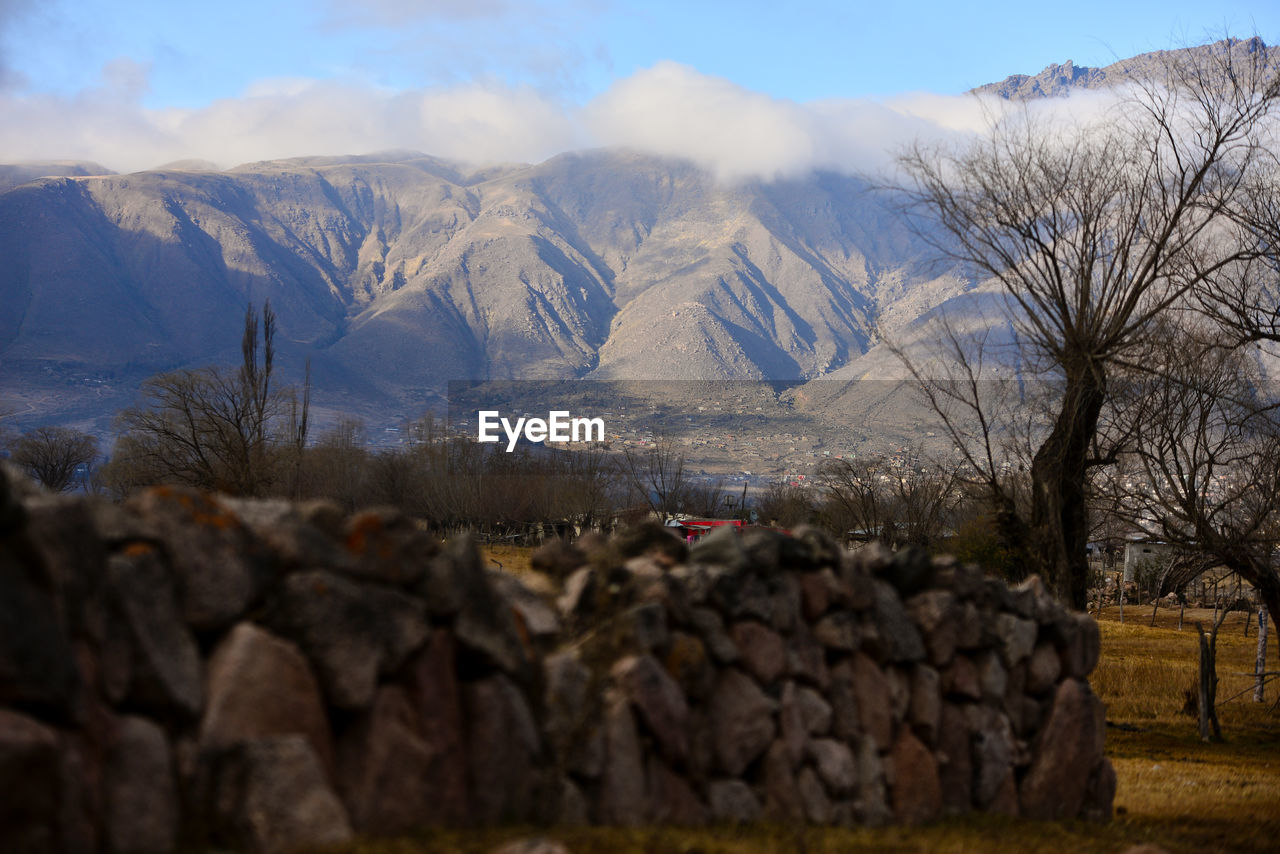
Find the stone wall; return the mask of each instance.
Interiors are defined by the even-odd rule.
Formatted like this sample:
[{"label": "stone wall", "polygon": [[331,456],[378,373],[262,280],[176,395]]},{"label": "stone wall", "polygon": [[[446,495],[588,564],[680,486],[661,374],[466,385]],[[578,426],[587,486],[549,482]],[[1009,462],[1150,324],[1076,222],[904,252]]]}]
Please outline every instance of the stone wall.
[{"label": "stone wall", "polygon": [[1103,750],[1104,711],[1084,680],[1098,659],[1099,634],[1091,618],[1062,610],[1035,578],[1013,589],[955,563],[869,549],[850,557],[817,531],[722,533],[692,549],[656,530],[541,550],[537,565],[564,584],[540,591],[486,568],[469,540],[440,543],[407,519],[376,510],[345,518],[331,505],[236,500],[175,488],[156,488],[124,504],[41,494],[11,476],[0,476],[0,765],[0,835],[8,852],[162,852],[208,842],[266,851],[431,825],[509,822],[700,823],[769,820],[844,823],[919,822],[971,810],[1050,818],[1108,818],[1116,779]]}]

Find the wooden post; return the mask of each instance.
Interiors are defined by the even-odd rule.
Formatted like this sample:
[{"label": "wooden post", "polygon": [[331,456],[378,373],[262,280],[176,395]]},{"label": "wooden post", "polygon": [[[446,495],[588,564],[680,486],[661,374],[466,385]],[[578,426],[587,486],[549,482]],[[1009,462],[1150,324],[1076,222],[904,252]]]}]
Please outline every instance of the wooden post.
[{"label": "wooden post", "polygon": [[1209,741],[1209,724],[1208,720],[1209,698],[1209,649],[1208,638],[1201,623],[1197,622],[1196,626],[1199,633],[1199,672],[1198,709],[1199,713],[1198,728],[1200,738],[1205,741]]},{"label": "wooden post", "polygon": [[1244,622],[1244,638],[1248,637],[1249,628],[1253,618],[1253,612],[1251,607],[1246,609],[1246,618]]},{"label": "wooden post", "polygon": [[1124,622],[1124,580],[1123,573],[1119,574],[1118,594],[1119,616],[1119,621],[1122,625]]},{"label": "wooden post", "polygon": [[1180,606],[1177,629],[1179,632],[1183,630],[1183,620],[1185,609],[1185,595],[1180,597]]},{"label": "wooden post", "polygon": [[1226,615],[1225,610],[1221,617],[1214,622],[1211,634],[1207,634],[1200,622],[1195,623],[1199,633],[1200,655],[1199,680],[1199,734],[1203,741],[1222,741],[1220,726],[1216,712],[1216,690],[1217,686],[1216,663],[1216,638],[1220,627]]},{"label": "wooden post", "polygon": [[1264,701],[1265,665],[1267,634],[1267,607],[1263,604],[1258,610],[1258,640],[1255,664],[1255,685],[1253,698],[1255,702],[1260,703]]}]

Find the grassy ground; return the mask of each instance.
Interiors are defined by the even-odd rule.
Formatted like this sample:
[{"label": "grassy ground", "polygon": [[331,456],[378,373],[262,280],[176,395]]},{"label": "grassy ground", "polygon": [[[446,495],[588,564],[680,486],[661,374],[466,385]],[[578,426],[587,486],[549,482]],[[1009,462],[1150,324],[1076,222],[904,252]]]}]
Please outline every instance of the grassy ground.
[{"label": "grassy ground", "polygon": [[[1195,718],[1182,713],[1186,691],[1195,684],[1198,645],[1194,621],[1211,622],[1212,611],[1187,611],[1182,632],[1176,631],[1177,611],[1160,611],[1155,628],[1148,626],[1152,609],[1129,607],[1123,626],[1114,607],[1102,613],[1102,659],[1090,682],[1108,706],[1108,752],[1119,778],[1115,820],[1105,825],[1039,822],[973,817],[944,821],[924,828],[861,830],[767,826],[744,829],[521,829],[436,832],[398,840],[362,842],[342,850],[348,854],[424,854],[437,851],[486,854],[507,841],[541,835],[559,842],[575,854],[763,854],[770,851],[821,854],[855,851],[926,852],[1120,852],[1140,843],[1154,843],[1175,854],[1215,852],[1273,852],[1280,850],[1280,711],[1275,708],[1280,682],[1267,685],[1267,703],[1253,704],[1250,691],[1232,701],[1227,699],[1252,686],[1257,624],[1244,637],[1244,614],[1231,614],[1218,633],[1219,713],[1225,742],[1210,745],[1198,739]],[[1273,630],[1268,652],[1268,669],[1280,670],[1280,651]],[[519,570],[518,553],[491,555]]]}]

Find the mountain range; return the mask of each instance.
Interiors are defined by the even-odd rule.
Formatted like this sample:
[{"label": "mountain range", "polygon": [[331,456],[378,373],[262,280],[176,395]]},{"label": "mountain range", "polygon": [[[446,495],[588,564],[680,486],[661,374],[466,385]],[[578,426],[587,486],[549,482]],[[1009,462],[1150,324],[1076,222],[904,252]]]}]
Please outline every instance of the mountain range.
[{"label": "mountain range", "polygon": [[[938,265],[927,242],[866,179],[826,171],[786,180],[727,183],[691,164],[618,149],[563,154],[541,163],[471,167],[412,152],[268,161],[221,171],[206,163],[182,162],[149,172],[114,174],[91,162],[0,166],[0,411],[18,425],[70,422],[99,433],[111,432],[111,415],[134,400],[141,380],[160,371],[216,363],[237,364],[244,308],[269,300],[278,317],[280,374],[296,382],[310,359],[318,411],[360,414],[374,426],[398,424],[440,404],[449,380],[566,379],[847,380],[901,376],[880,342],[886,337],[916,340],[936,311],[988,317],[992,294],[960,271]],[[1041,97],[1118,78],[1126,68],[1084,69],[1068,64],[980,89],[1007,98]]]}]

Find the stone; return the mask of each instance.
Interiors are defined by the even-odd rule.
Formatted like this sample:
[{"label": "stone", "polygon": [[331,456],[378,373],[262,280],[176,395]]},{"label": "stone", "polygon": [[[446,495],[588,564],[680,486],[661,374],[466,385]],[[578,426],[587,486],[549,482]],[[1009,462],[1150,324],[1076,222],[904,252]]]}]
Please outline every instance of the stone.
[{"label": "stone", "polygon": [[648,821],[656,824],[686,827],[699,826],[706,823],[709,816],[707,807],[701,803],[693,789],[683,777],[675,773],[655,755],[650,755],[647,768],[648,804]]},{"label": "stone", "polygon": [[1061,659],[1052,644],[1043,642],[1037,645],[1030,658],[1027,670],[1026,689],[1028,693],[1038,696],[1043,696],[1053,689],[1056,684],[1061,673]]},{"label": "stone", "polygon": [[0,703],[18,705],[66,721],[75,719],[81,712],[81,681],[72,651],[64,596],[47,566],[30,553],[30,543],[14,538],[0,541],[0,661]]},{"label": "stone", "polygon": [[740,779],[714,780],[708,787],[708,798],[712,820],[718,822],[732,824],[749,824],[757,820],[761,811],[760,803],[749,786]]},{"label": "stone", "polygon": [[658,555],[645,554],[629,558],[624,563],[622,573],[634,588],[659,580],[664,576],[671,565],[668,561],[660,559]]},{"label": "stone", "polygon": [[688,551],[689,562],[712,565],[722,567],[735,573],[747,569],[749,558],[741,539],[735,530],[729,526],[722,526],[713,530],[693,545]]},{"label": "stone", "polygon": [[236,625],[214,650],[206,671],[206,701],[199,731],[200,743],[206,747],[221,747],[239,741],[277,735],[298,734],[305,736],[332,780],[334,756],[328,721],[318,685],[304,657],[296,646],[248,622]]},{"label": "stone", "polygon": [[[100,706],[91,716],[88,731],[66,733],[61,736],[60,787],[57,825],[61,843],[60,851],[70,854],[96,854],[100,847],[99,840],[102,821],[102,800],[105,758],[100,736],[109,729],[110,718]],[[0,826],[5,826],[3,815],[0,815]]]},{"label": "stone", "polygon": [[709,708],[715,754],[719,766],[729,777],[737,777],[768,748],[775,736],[773,717],[777,704],[762,692],[750,678],[735,668],[725,668],[719,678]]},{"label": "stone", "polygon": [[872,625],[875,631],[870,637],[864,635],[864,643],[872,654],[882,661],[897,663],[911,663],[922,660],[925,656],[924,644],[919,632],[907,613],[895,589],[881,580],[876,580],[874,584],[875,592],[875,603],[872,612]]},{"label": "stone", "polygon": [[787,640],[787,674],[825,691],[830,683],[830,673],[826,663],[826,651],[805,623],[797,623],[796,629]]},{"label": "stone", "polygon": [[923,590],[931,586],[937,573],[937,568],[926,550],[918,546],[909,546],[896,552],[887,566],[882,567],[878,574],[887,581],[905,598]]},{"label": "stone", "polygon": [[418,585],[417,593],[426,601],[427,611],[433,618],[446,618],[456,616],[474,587],[485,582],[485,571],[478,548],[471,536],[463,535],[450,538],[436,556],[431,559]]},{"label": "stone", "polygon": [[612,675],[622,694],[628,698],[646,728],[653,736],[662,755],[672,764],[682,765],[687,758],[689,748],[687,732],[689,713],[687,702],[679,687],[656,660],[649,655],[626,657],[617,662],[612,669]]},{"label": "stone", "polygon": [[[714,563],[721,562],[697,557],[693,553],[699,545],[703,545],[711,536],[705,538],[691,551],[681,538],[657,521],[646,521],[623,529],[612,536],[611,545],[624,560],[639,556],[648,556],[668,567],[683,563],[687,560]],[[732,530],[726,532],[736,540],[736,536]]]},{"label": "stone", "polygon": [[846,576],[859,575],[867,576],[883,574],[893,562],[893,552],[886,544],[877,540],[865,544],[854,551],[845,562],[843,569]]},{"label": "stone", "polygon": [[283,581],[268,622],[277,633],[298,644],[309,660],[329,702],[342,709],[361,710],[372,702],[378,676],[396,670],[427,639],[428,629],[422,603],[388,587],[364,584],[324,570],[292,573]]},{"label": "stone", "polygon": [[832,734],[836,737],[853,743],[862,733],[860,703],[854,692],[854,684],[851,664],[847,660],[832,668],[831,681],[826,696],[832,707]]},{"label": "stone", "polygon": [[910,701],[911,685],[909,671],[897,666],[890,666],[882,669],[889,689],[887,696],[892,720],[895,725],[902,723],[906,719]]},{"label": "stone", "polygon": [[164,733],[156,724],[144,718],[131,716],[119,719],[106,760],[103,793],[104,833],[109,849],[120,854],[166,854],[174,849],[181,819],[170,749]]},{"label": "stone", "polygon": [[1061,652],[1062,671],[1064,676],[1074,679],[1083,679],[1089,675],[1097,665],[1100,655],[1100,632],[1097,622],[1087,614],[1075,614],[1069,616],[1066,621],[1068,640]]},{"label": "stone", "polygon": [[942,686],[944,691],[948,696],[968,699],[982,699],[982,688],[977,668],[968,656],[961,655],[954,658],[951,665],[942,675]]},{"label": "stone", "polygon": [[908,614],[919,628],[924,640],[929,660],[934,666],[944,666],[949,663],[956,649],[961,612],[952,593],[946,590],[934,589],[916,594],[905,603]]},{"label": "stone", "polygon": [[973,650],[982,646],[984,634],[983,630],[984,622],[983,614],[973,602],[964,602],[960,609],[960,614],[956,622],[956,648],[960,650]]},{"label": "stone", "polygon": [[[567,768],[578,766],[592,710],[591,705],[592,673],[581,661],[576,651],[566,651],[547,656],[544,660],[544,718],[543,731],[553,752]],[[598,763],[587,762],[586,777],[599,775]]]},{"label": "stone", "polygon": [[605,761],[600,781],[599,800],[600,820],[606,824],[630,826],[642,824],[647,820],[645,764],[634,717],[628,702],[621,696],[607,702],[604,718]]},{"label": "stone", "polygon": [[1054,622],[1063,616],[1065,612],[1063,608],[1046,586],[1038,574],[1032,574],[1012,588],[1014,596],[1030,603],[1030,616],[1038,623],[1042,624]]},{"label": "stone", "polygon": [[974,705],[968,709],[969,719],[968,728],[971,733],[971,753],[974,766],[973,773],[973,802],[976,807],[988,809],[1000,793],[1007,777],[1012,773],[1017,755],[1017,742],[1008,718],[994,707]]},{"label": "stone", "polygon": [[816,691],[810,688],[802,686],[796,689],[796,702],[800,710],[805,729],[809,734],[818,736],[825,735],[830,731],[833,713],[831,705]]},{"label": "stone", "polygon": [[399,834],[426,824],[466,820],[468,798],[464,763],[455,761],[451,767],[448,755],[422,737],[417,714],[404,687],[386,684],[379,688],[371,707],[344,732],[338,746],[338,781],[354,829],[362,834],[385,835]]},{"label": "stone", "polygon": [[467,757],[464,747],[463,701],[455,670],[456,644],[450,631],[442,628],[433,631],[429,643],[407,663],[401,682],[413,709],[415,730],[434,758],[426,777],[437,795],[424,820],[442,823],[458,823],[471,813],[466,791]]},{"label": "stone", "polygon": [[197,631],[215,630],[231,625],[248,611],[269,576],[265,552],[254,540],[246,526],[212,495],[192,488],[158,485],[126,501],[126,506],[145,518],[162,539],[175,579],[181,613],[188,626]]},{"label": "stone", "polygon": [[[27,578],[34,581],[41,576],[48,583],[39,585],[54,595],[52,605],[66,633],[75,638],[88,638],[100,645],[108,628],[102,593],[107,551],[100,538],[90,535],[94,525],[87,501],[64,495],[44,495],[27,499],[24,536],[36,553],[21,563],[27,563]],[[4,626],[13,626],[11,632],[19,629],[15,624],[5,621]],[[27,620],[35,615],[26,613]]]},{"label": "stone", "polygon": [[561,783],[558,812],[553,822],[559,826],[582,827],[590,824],[589,805],[585,796],[582,791],[573,781],[566,777],[561,779]]},{"label": "stone", "polygon": [[566,578],[562,595],[556,601],[557,607],[565,621],[579,621],[594,614],[598,587],[596,571],[587,565],[574,571]]},{"label": "stone", "polygon": [[1018,788],[1014,770],[1011,767],[997,789],[995,794],[984,808],[985,813],[1016,818],[1019,814]]},{"label": "stone", "polygon": [[893,723],[889,697],[890,685],[884,673],[869,656],[860,652],[854,654],[850,662],[853,694],[857,699],[860,732],[870,736],[882,750],[887,750],[892,742]]},{"label": "stone", "polygon": [[815,739],[809,743],[809,753],[819,776],[831,793],[837,797],[852,794],[857,783],[857,775],[853,754],[846,743],[832,739]]},{"label": "stone", "polygon": [[642,602],[630,608],[617,619],[632,649],[639,652],[648,653],[665,649],[670,644],[670,632],[668,627],[666,609],[658,602]]},{"label": "stone", "polygon": [[738,661],[740,653],[726,631],[722,620],[718,613],[708,608],[693,608],[692,613],[693,626],[699,634],[713,657],[722,664],[732,664]]},{"label": "stone", "polygon": [[851,652],[859,648],[859,630],[851,612],[840,611],[825,615],[813,627],[813,635],[824,647],[842,652]]},{"label": "stone", "polygon": [[694,701],[703,701],[709,697],[715,686],[716,672],[705,645],[697,636],[678,631],[674,631],[665,659],[665,668],[685,695]]},{"label": "stone", "polygon": [[789,538],[778,532],[758,527],[740,528],[739,535],[746,557],[747,569],[754,573],[769,575],[776,573],[781,569],[781,558],[785,542]]},{"label": "stone", "polygon": [[936,763],[932,754],[914,735],[908,728],[902,728],[890,751],[893,773],[891,780],[891,792],[894,820],[904,824],[918,824],[933,820],[940,815],[942,804],[941,786]]},{"label": "stone", "polygon": [[741,656],[740,664],[762,684],[767,686],[775,681],[786,671],[788,662],[786,646],[781,636],[770,628],[754,621],[743,621],[732,624],[730,635]]},{"label": "stone", "polygon": [[492,585],[482,565],[478,547],[470,537],[461,537],[450,542],[440,557],[452,562],[452,576],[460,602],[454,621],[455,638],[468,661],[468,668],[475,670],[497,669],[525,685],[534,671],[531,651],[522,638],[515,610],[506,603]]},{"label": "stone", "polygon": [[1058,685],[1051,710],[1034,748],[1034,758],[1020,786],[1020,800],[1024,816],[1036,819],[1052,819],[1075,818],[1081,813],[1091,772],[1101,760],[1105,733],[1102,703],[1090,692],[1086,683],[1069,677]]},{"label": "stone", "polygon": [[857,796],[853,804],[854,814],[859,822],[870,827],[882,826],[890,821],[892,814],[888,806],[885,767],[880,755],[879,748],[869,736],[860,736],[856,743],[856,762],[858,773]]},{"label": "stone", "polygon": [[40,490],[22,470],[4,459],[0,464],[0,536],[19,530],[26,521],[26,513],[22,502],[24,498],[39,494]]},{"label": "stone", "polygon": [[792,769],[793,765],[787,745],[781,740],[776,740],[766,753],[762,766],[764,812],[767,817],[776,821],[801,821],[805,816],[803,801]]},{"label": "stone", "polygon": [[245,499],[216,494],[214,500],[239,520],[255,538],[266,546],[273,561],[285,572],[321,566],[350,572],[354,563],[351,555],[333,535],[340,530],[342,522],[340,510],[336,525],[326,528],[316,523],[314,509],[304,514],[305,507],[284,499]]},{"label": "stone", "polygon": [[908,717],[914,730],[926,744],[934,745],[940,723],[942,704],[941,677],[937,670],[923,664],[915,666],[911,673],[910,693]]},{"label": "stone", "polygon": [[120,641],[127,643],[130,679],[128,695],[137,707],[159,711],[172,710],[193,719],[201,709],[203,697],[201,664],[195,640],[180,614],[172,581],[155,550],[149,547],[140,546],[126,549],[110,558],[107,567],[108,584],[123,636]]},{"label": "stone", "polygon": [[500,571],[487,572],[489,582],[501,600],[516,618],[517,629],[521,637],[528,637],[537,645],[547,648],[561,632],[562,624],[557,610],[518,578]]},{"label": "stone", "polygon": [[17,854],[40,854],[58,849],[59,801],[62,793],[59,775],[59,740],[56,731],[32,718],[12,710],[0,708],[0,789],[5,795],[0,800],[0,826],[3,830],[5,850]]},{"label": "stone", "polygon": [[1091,821],[1108,821],[1112,816],[1114,800],[1117,788],[1117,776],[1110,760],[1104,757],[1091,773],[1086,790],[1085,799],[1079,817]]},{"label": "stone", "polygon": [[1000,656],[993,652],[983,652],[976,655],[975,662],[982,697],[989,702],[1000,702],[1005,697],[1009,676],[1001,661]]},{"label": "stone", "polygon": [[344,844],[351,840],[352,832],[344,806],[329,786],[319,760],[304,737],[290,734],[236,743],[216,753],[211,759],[209,798],[212,825],[221,841],[250,851],[274,854],[302,849]]},{"label": "stone", "polygon": [[1000,652],[1004,665],[1011,669],[1030,656],[1035,647],[1038,630],[1038,625],[1034,621],[1003,613],[997,615],[995,621],[995,632],[1000,641]]},{"label": "stone", "polygon": [[802,615],[801,594],[799,583],[793,574],[788,572],[772,576],[769,581],[772,592],[770,626],[779,632],[790,633],[803,621]]},{"label": "stone", "polygon": [[547,542],[535,549],[529,559],[533,570],[544,574],[557,581],[565,580],[576,570],[588,563],[586,552],[563,538],[557,538]]},{"label": "stone", "polygon": [[797,786],[803,806],[804,813],[810,822],[821,825],[830,824],[832,817],[832,805],[829,797],[823,786],[818,774],[810,767],[806,767],[800,771],[797,780]]},{"label": "stone", "polygon": [[815,622],[827,613],[837,595],[840,582],[830,568],[819,572],[802,573],[799,577],[802,611],[806,621]]},{"label": "stone", "polygon": [[950,814],[964,813],[972,809],[972,792],[973,770],[970,735],[966,713],[963,708],[952,703],[944,703],[941,710],[937,741],[937,758],[943,810]]},{"label": "stone", "polygon": [[720,575],[721,581],[713,587],[711,600],[729,620],[753,619],[770,625],[774,623],[775,602],[773,592],[763,577],[750,574],[740,574],[736,576]]},{"label": "stone", "polygon": [[840,566],[844,552],[839,543],[827,531],[803,523],[792,530],[792,541],[805,547],[807,562],[798,568],[830,571]]},{"label": "stone", "polygon": [[468,766],[464,748],[460,691],[453,676],[453,643],[447,630],[435,631],[429,644],[407,664],[402,684],[379,687],[371,709],[348,726],[339,745],[342,791],[354,824],[362,833],[398,833],[423,824],[461,823],[470,816],[467,782]]},{"label": "stone", "polygon": [[463,705],[467,723],[467,754],[470,787],[469,792],[473,818],[481,824],[506,822],[537,821],[544,784],[539,775],[539,764],[543,751],[537,724],[521,692],[505,674],[495,674],[489,678],[463,686]]},{"label": "stone", "polygon": [[795,683],[787,682],[783,688],[780,700],[778,719],[781,740],[786,748],[790,763],[793,768],[798,767],[807,755],[809,738],[802,711],[797,700]]}]

